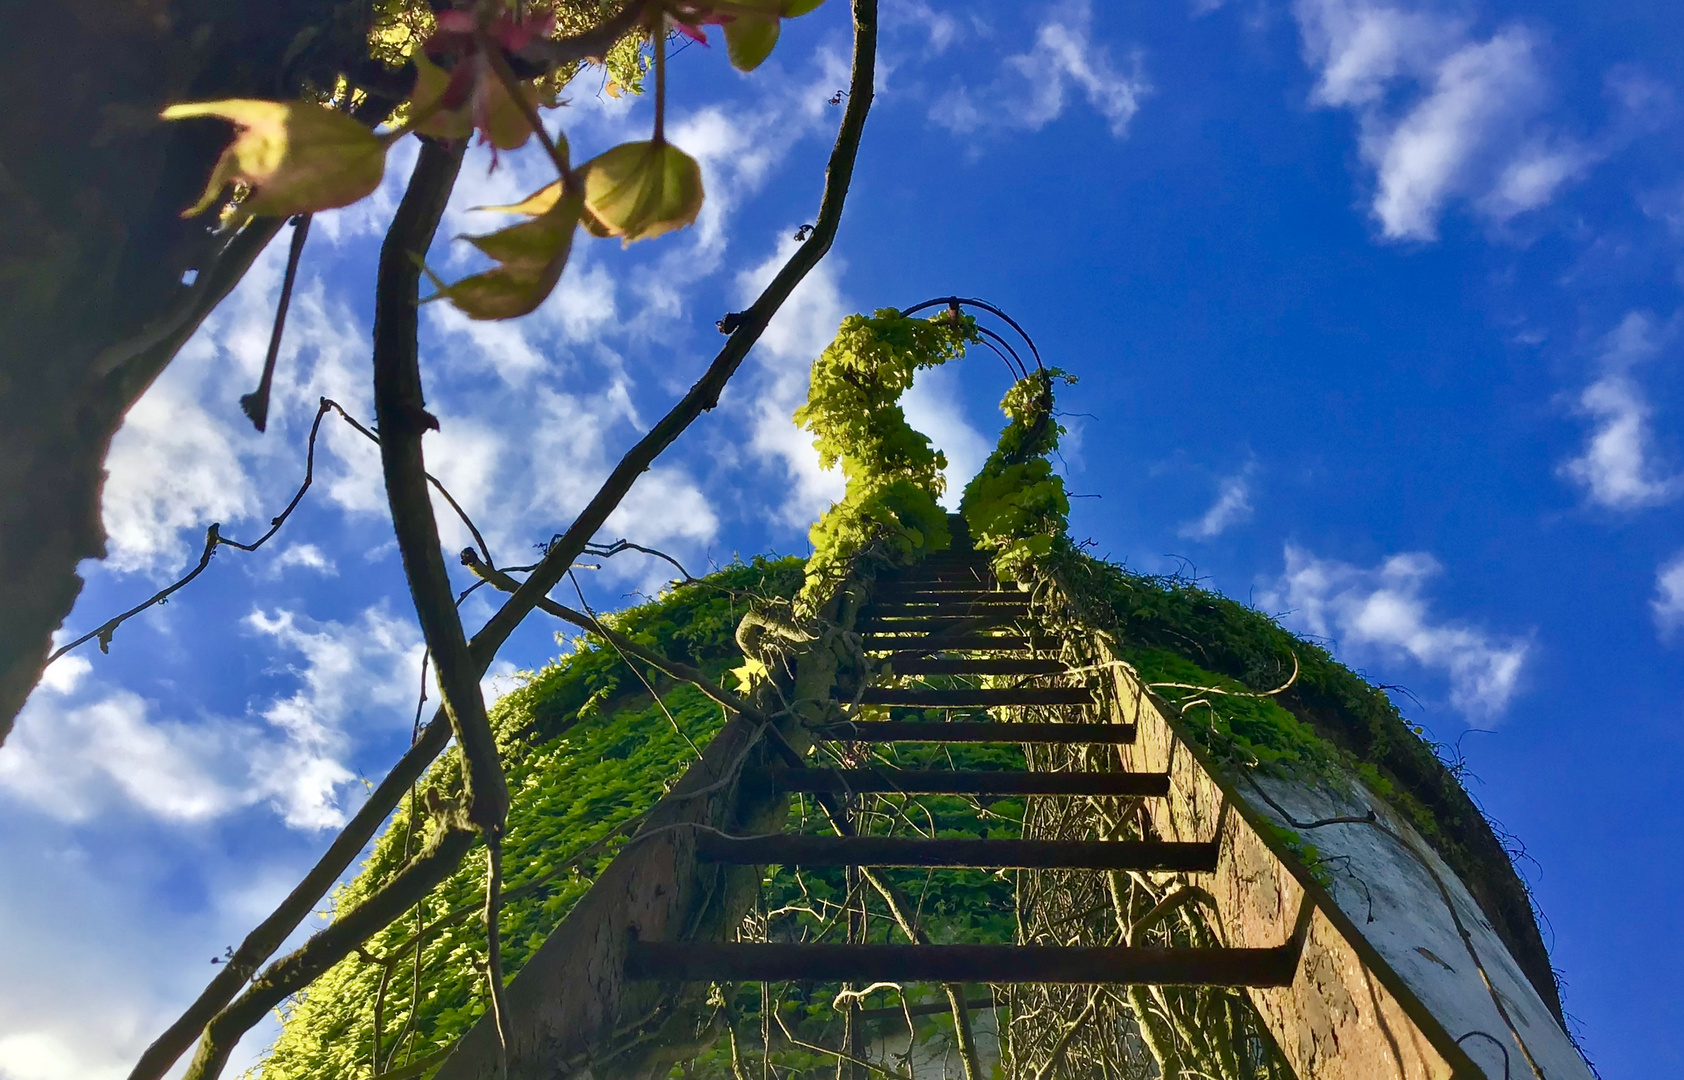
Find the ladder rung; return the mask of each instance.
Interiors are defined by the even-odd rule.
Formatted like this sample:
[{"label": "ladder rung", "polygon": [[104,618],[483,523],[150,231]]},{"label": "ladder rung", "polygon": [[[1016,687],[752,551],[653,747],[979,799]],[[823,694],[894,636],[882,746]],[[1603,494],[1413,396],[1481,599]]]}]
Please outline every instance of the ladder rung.
[{"label": "ladder rung", "polygon": [[1132,744],[1136,737],[1136,725],[1115,723],[1020,723],[959,721],[945,722],[885,721],[859,721],[830,725],[817,731],[822,738],[844,741],[871,742],[1011,743],[1100,744]]},{"label": "ladder rung", "polygon": [[1068,668],[1061,660],[1051,658],[934,658],[908,657],[891,660],[894,673],[908,675],[1020,675],[1063,674]]},{"label": "ladder rung", "polygon": [[703,831],[696,835],[697,855],[705,860],[736,865],[768,865],[1018,869],[1068,869],[1138,871],[1214,872],[1220,845],[1206,842],[1047,840],[806,835],[801,833],[738,838]]},{"label": "ladder rung", "polygon": [[835,794],[862,793],[960,794],[987,796],[1045,795],[1092,796],[1164,796],[1170,791],[1168,773],[1092,772],[1037,772],[990,770],[905,770],[892,768],[856,769],[800,768],[774,767],[771,772],[773,786],[779,791]]},{"label": "ladder rung", "polygon": [[874,620],[922,618],[950,619],[1005,616],[1024,617],[1030,613],[1029,605],[1024,603],[996,602],[977,600],[962,600],[953,602],[873,604],[869,610],[869,617]]},{"label": "ladder rung", "polygon": [[1263,987],[1292,985],[1301,950],[1294,944],[1262,949],[975,945],[880,945],[668,942],[632,942],[627,951],[626,974],[630,979],[670,982],[919,982],[1012,984],[1018,983],[1180,985]]},{"label": "ladder rung", "polygon": [[858,629],[865,633],[928,634],[943,632],[989,629],[1008,625],[1023,617],[1024,613],[1005,610],[959,615],[911,616],[888,619],[873,617],[863,620]]},{"label": "ladder rung", "polygon": [[860,698],[863,704],[941,707],[1032,705],[1070,705],[1093,704],[1095,700],[1092,689],[1084,687],[1016,687],[937,689],[922,688],[868,687]]},{"label": "ladder rung", "polygon": [[[960,634],[919,640],[879,634],[866,634],[863,647],[871,651],[895,651],[906,657],[913,657],[941,651],[1016,651],[1030,648],[1030,639],[1020,634],[989,635],[985,634]],[[919,651],[907,652],[909,648]]]},{"label": "ladder rung", "polygon": [[1013,589],[992,588],[981,583],[947,582],[937,580],[923,583],[900,583],[889,585],[880,585],[872,591],[871,597],[874,602],[900,602],[910,598],[939,598],[958,597],[963,598],[1020,599],[1027,602],[1029,594]]}]

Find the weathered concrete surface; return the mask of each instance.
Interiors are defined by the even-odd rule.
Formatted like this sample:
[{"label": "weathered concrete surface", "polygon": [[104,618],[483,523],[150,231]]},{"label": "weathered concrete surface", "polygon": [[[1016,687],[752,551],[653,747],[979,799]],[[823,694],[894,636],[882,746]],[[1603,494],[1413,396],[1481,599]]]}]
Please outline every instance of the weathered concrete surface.
[{"label": "weathered concrete surface", "polygon": [[[1483,1035],[1457,1043],[1469,1031],[1483,1031],[1505,1044],[1511,1060],[1508,1077],[1525,1076],[1525,1060],[1470,960],[1427,865],[1444,881],[1478,953],[1527,1046],[1550,1080],[1590,1080],[1592,1074],[1465,888],[1410,827],[1349,777],[1349,796],[1289,781],[1266,781],[1264,789],[1298,823],[1370,813],[1401,841],[1368,824],[1340,824],[1311,829],[1296,827],[1254,792],[1235,788],[1216,776],[1127,668],[1115,667],[1109,684],[1117,720],[1138,724],[1137,743],[1117,748],[1127,769],[1171,773],[1170,798],[1146,801],[1154,828],[1167,840],[1206,840],[1220,829],[1224,854],[1215,874],[1196,876],[1217,899],[1230,946],[1278,946],[1307,920],[1304,950],[1293,986],[1249,991],[1254,1003],[1301,1080],[1379,1080],[1481,1076],[1504,1080],[1503,1053]],[[1325,890],[1279,836],[1269,836],[1272,827],[1296,832],[1319,851],[1334,888]]]},{"label": "weathered concrete surface", "polygon": [[[217,122],[164,125],[156,116],[162,105],[175,100],[292,96],[305,84],[325,85],[367,56],[368,0],[39,0],[8,5],[0,49],[5,108],[0,109],[0,558],[10,582],[0,621],[0,742],[39,676],[52,636],[80,592],[76,563],[105,553],[99,505],[105,454],[122,417],[267,239],[255,233],[234,247],[178,213],[195,200],[229,130]],[[190,268],[200,275],[192,287],[182,283]]]}]

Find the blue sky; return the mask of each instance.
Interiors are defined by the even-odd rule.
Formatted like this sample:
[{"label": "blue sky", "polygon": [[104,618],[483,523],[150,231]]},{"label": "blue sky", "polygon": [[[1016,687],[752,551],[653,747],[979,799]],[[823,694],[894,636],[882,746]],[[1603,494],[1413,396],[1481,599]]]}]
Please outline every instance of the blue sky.
[{"label": "blue sky", "polygon": [[[803,551],[805,526],[837,491],[787,417],[804,395],[806,368],[845,313],[956,292],[990,298],[1026,324],[1048,359],[1082,378],[1062,399],[1071,431],[1064,454],[1078,535],[1139,570],[1184,570],[1319,637],[1378,682],[1406,687],[1403,709],[1467,758],[1473,794],[1523,844],[1570,1011],[1605,1078],[1684,1075],[1675,973],[1684,959],[1677,909],[1684,575],[1683,134],[1679,102],[1684,9],[1653,3],[1202,2],[1107,6],[886,1],[879,91],[837,248],[792,301],[723,399],[640,484],[608,533],[667,548],[695,569],[759,551]],[[180,598],[121,629],[108,657],[91,650],[53,668],[0,755],[0,1078],[116,1077],[304,868],[408,740],[421,650],[397,566],[372,446],[331,418],[324,427],[316,487],[272,546],[251,557],[228,551]],[[579,247],[557,294],[527,321],[476,326],[426,308],[423,362],[442,427],[426,454],[508,563],[566,524],[622,450],[698,375],[720,341],[712,323],[752,295],[814,212],[846,72],[846,9],[835,1],[794,25],[759,73],[734,74],[717,48],[677,56],[670,137],[703,161],[710,201],[695,229],[628,249],[597,241]],[[104,511],[112,543],[68,625],[79,634],[190,564],[210,520],[242,540],[259,533],[295,487],[315,398],[325,393],[366,419],[372,259],[413,152],[401,150],[376,197],[317,220],[289,322],[269,434],[251,432],[236,402],[257,380],[285,250],[277,244],[140,403],[114,445]],[[936,373],[913,391],[909,414],[949,452],[960,485],[993,442],[1005,372],[981,356]],[[506,201],[543,183],[541,162],[523,150],[489,176],[483,155],[470,159],[445,232],[482,231],[497,219],[465,208]],[[647,130],[648,102],[607,99],[586,79],[559,117],[581,155]],[[663,567],[623,556],[584,576],[593,604],[616,607],[659,585]],[[555,653],[554,627],[534,622],[516,635],[491,686]],[[449,276],[473,265],[458,245],[439,244],[431,260]]]}]

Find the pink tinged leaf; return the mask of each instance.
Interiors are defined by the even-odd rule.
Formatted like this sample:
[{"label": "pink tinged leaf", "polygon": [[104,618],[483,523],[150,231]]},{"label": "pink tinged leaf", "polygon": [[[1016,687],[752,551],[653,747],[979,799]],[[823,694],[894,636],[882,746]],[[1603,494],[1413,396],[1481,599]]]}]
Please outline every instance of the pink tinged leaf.
[{"label": "pink tinged leaf", "polygon": [[[501,265],[440,289],[439,294],[473,319],[496,320],[520,317],[534,311],[553,290],[563,272],[583,206],[580,195],[553,198],[547,209],[528,220],[493,233],[466,239]],[[517,206],[534,205],[542,191]]]},{"label": "pink tinged leaf", "polygon": [[473,32],[478,28],[473,14],[459,9],[446,9],[435,14],[435,18],[437,30],[448,33],[468,34]]},{"label": "pink tinged leaf", "polygon": [[700,167],[689,155],[664,141],[626,142],[581,165],[578,171],[584,187],[585,226],[594,236],[619,237],[626,243],[655,237],[693,223],[703,203],[704,195]]},{"label": "pink tinged leaf", "polygon": [[675,21],[673,25],[680,33],[691,40],[704,46],[708,46],[706,32],[699,26]]},{"label": "pink tinged leaf", "polygon": [[439,138],[464,138],[471,134],[473,126],[468,100],[471,83],[471,64],[459,63],[456,68],[448,72],[433,63],[424,53],[418,51],[411,57],[417,69],[417,81],[409,102],[410,115],[426,117],[414,126],[418,133]]},{"label": "pink tinged leaf", "polygon": [[240,182],[254,189],[240,209],[244,216],[288,216],[349,205],[376,190],[383,175],[386,144],[367,128],[345,114],[310,103],[231,99],[219,101],[172,105],[160,114],[166,121],[210,116],[230,121],[236,125],[236,138],[217,160],[201,199],[182,216],[194,216],[216,205],[229,182]]}]

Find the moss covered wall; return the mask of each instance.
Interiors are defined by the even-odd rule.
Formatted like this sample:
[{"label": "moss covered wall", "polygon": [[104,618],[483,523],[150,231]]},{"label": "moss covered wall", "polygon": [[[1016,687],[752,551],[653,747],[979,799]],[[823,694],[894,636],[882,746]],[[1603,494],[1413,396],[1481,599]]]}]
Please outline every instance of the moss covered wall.
[{"label": "moss covered wall", "polygon": [[[1323,647],[1292,635],[1268,617],[1227,598],[1178,579],[1134,574],[1112,564],[1069,554],[1060,561],[1060,574],[1084,600],[1084,619],[1109,630],[1147,683],[1184,683],[1255,692],[1274,690],[1291,680],[1295,656],[1300,671],[1288,689],[1269,698],[1216,696],[1217,708],[1189,710],[1189,729],[1206,736],[1206,747],[1218,758],[1242,767],[1257,762],[1278,770],[1315,772],[1318,759],[1337,754],[1373,790],[1412,822],[1460,877],[1559,1023],[1563,1022],[1559,994],[1528,893],[1496,833],[1451,770],[1383,692],[1331,657]],[[1166,687],[1162,692],[1169,701],[1193,701],[1198,692]]]},{"label": "moss covered wall", "polygon": [[[1087,605],[1083,621],[1107,629],[1146,681],[1256,691],[1274,689],[1288,680],[1296,654],[1301,671],[1290,689],[1274,697],[1224,697],[1219,709],[1188,709],[1189,725],[1219,762],[1315,775],[1331,762],[1348,767],[1416,824],[1463,880],[1558,1020],[1558,996],[1524,887],[1492,830],[1458,782],[1380,690],[1256,611],[1181,581],[1137,575],[1098,561],[1068,555],[1058,569]],[[506,850],[505,970],[515,973],[584,892],[619,845],[614,832],[652,805],[692,760],[692,749],[675,725],[700,747],[724,722],[719,709],[688,686],[673,687],[648,670],[642,673],[661,694],[664,712],[628,665],[599,643],[588,643],[529,676],[527,684],[500,700],[494,711],[514,797]],[[487,1004],[479,964],[485,940],[478,914],[485,859],[478,851],[424,904],[419,918],[430,928],[416,958],[414,916],[380,934],[361,956],[343,962],[286,1009],[282,1033],[261,1071],[270,1080],[327,1076],[364,1077],[424,1058],[469,1028]],[[802,584],[802,561],[783,558],[733,567],[614,617],[616,627],[636,641],[719,676],[742,661],[732,635],[751,596],[792,596]],[[943,939],[1011,941],[1010,919],[990,923],[979,903],[993,910],[1010,898],[967,874],[932,875],[925,910],[943,924]],[[339,901],[354,899],[391,874],[418,845],[406,808],[397,814],[358,879],[340,892]],[[447,756],[429,778],[447,796],[454,786],[457,763]],[[1166,687],[1161,694],[1188,701],[1200,694]],[[782,898],[790,883],[772,880],[767,895]],[[954,805],[951,826],[968,817],[968,807]],[[375,1048],[376,1006],[382,1038]]]}]

